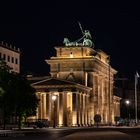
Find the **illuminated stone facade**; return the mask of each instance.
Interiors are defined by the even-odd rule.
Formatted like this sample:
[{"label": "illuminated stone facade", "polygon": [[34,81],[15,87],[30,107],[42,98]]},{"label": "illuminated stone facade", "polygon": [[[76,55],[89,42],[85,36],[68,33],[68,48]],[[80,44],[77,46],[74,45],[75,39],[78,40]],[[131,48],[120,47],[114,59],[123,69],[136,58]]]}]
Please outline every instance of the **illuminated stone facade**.
[{"label": "illuminated stone facade", "polygon": [[[88,116],[90,116],[89,103],[89,97],[91,89],[91,88],[83,86],[84,85],[79,85],[76,83],[60,79],[56,78],[48,78],[48,79],[32,84],[37,90],[37,95],[40,100],[40,104],[38,108],[38,112],[36,117],[33,118],[38,119],[48,119],[51,123],[51,125],[53,125],[54,117],[55,115],[55,118],[57,126],[72,126],[85,125],[90,124],[90,120]],[[52,99],[52,96],[54,95],[56,96],[56,100],[55,103]]]},{"label": "illuminated stone facade", "polygon": [[[50,65],[50,70],[51,78],[43,80],[38,82],[35,82],[31,85],[37,89],[37,94],[40,100],[40,103],[37,116],[34,118],[47,119],[53,123],[54,119],[57,126],[85,126],[89,125],[94,124],[94,118],[95,114],[100,114],[102,119],[100,123],[105,124],[114,123],[114,116],[120,116],[120,98],[113,95],[113,82],[114,84],[113,78],[117,71],[110,66],[109,61],[109,56],[101,50],[94,50],[93,48],[86,46],[61,46],[59,47],[55,47],[56,51],[56,56],[50,59],[45,61]],[[52,95],[56,95],[56,101],[52,101]]]},{"label": "illuminated stone facade", "polygon": [[20,52],[19,48],[17,49],[16,50],[15,46],[8,45],[7,43],[1,42],[0,43],[0,59],[3,59],[11,69],[11,71],[18,73],[20,73]]}]

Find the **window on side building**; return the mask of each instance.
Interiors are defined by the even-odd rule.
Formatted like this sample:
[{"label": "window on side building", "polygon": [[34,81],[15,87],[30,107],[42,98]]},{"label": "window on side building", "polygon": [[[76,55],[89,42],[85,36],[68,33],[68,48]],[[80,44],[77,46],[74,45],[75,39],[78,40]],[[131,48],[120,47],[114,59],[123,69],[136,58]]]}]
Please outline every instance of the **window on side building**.
[{"label": "window on side building", "polygon": [[10,58],[9,54],[7,58],[8,62],[10,62]]},{"label": "window on side building", "polygon": [[12,57],[12,63],[14,63],[14,57]]},{"label": "window on side building", "polygon": [[17,65],[18,63],[18,59],[16,57],[15,62]]},{"label": "window on side building", "polygon": [[6,60],[6,54],[3,54],[3,59]]}]

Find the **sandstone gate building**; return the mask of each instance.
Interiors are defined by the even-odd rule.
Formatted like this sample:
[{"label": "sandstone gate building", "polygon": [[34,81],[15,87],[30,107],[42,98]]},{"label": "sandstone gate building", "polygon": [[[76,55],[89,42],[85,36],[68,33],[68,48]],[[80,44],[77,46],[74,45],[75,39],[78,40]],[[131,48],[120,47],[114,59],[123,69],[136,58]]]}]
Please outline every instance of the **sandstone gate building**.
[{"label": "sandstone gate building", "polygon": [[[50,71],[51,77],[41,80],[32,83],[32,85],[37,91],[37,95],[40,100],[40,103],[38,108],[37,115],[33,118],[40,119],[47,119],[51,122],[55,122],[57,126],[85,126],[89,125],[94,124],[94,118],[95,114],[100,114],[102,119],[101,120],[102,124],[114,123],[114,116],[120,116],[120,98],[114,95],[113,94],[113,85],[114,83],[113,78],[117,71],[111,67],[109,60],[109,56],[104,52],[100,50],[96,50],[92,47],[86,45],[82,45],[78,44],[79,45],[59,46],[55,47],[56,52],[56,56],[52,57],[46,61],[50,66]],[[56,100],[51,100],[54,95],[56,96]]]}]

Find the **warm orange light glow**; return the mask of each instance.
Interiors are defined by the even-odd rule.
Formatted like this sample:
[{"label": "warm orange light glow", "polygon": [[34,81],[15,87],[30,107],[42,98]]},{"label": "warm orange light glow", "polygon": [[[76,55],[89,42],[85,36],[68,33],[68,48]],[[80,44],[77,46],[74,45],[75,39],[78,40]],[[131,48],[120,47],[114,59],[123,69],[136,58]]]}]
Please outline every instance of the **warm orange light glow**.
[{"label": "warm orange light glow", "polygon": [[[36,88],[40,91],[40,87],[47,92],[46,95],[46,99],[40,97],[38,94],[39,99],[47,103],[40,102],[38,114],[39,117],[48,118],[50,122],[54,120],[53,114],[56,114],[56,121],[58,126],[64,126],[62,125],[71,126],[77,126],[78,124],[83,125],[94,124],[94,118],[95,114],[100,114],[102,117],[102,124],[106,124],[111,121],[114,122],[114,116],[119,116],[120,114],[119,108],[120,104],[120,97],[113,96],[113,76],[118,72],[114,69],[108,65],[107,60],[108,55],[101,51],[96,52],[93,48],[80,46],[66,46],[62,47],[56,47],[56,56],[50,59],[45,61],[50,65],[50,73],[52,78],[45,80],[47,81],[42,81],[42,86],[40,82],[35,84]],[[108,71],[110,67],[110,74]],[[114,103],[118,101],[118,104]],[[47,91],[45,90],[47,86]],[[109,114],[109,109],[111,110]],[[107,78],[110,77],[110,79]],[[107,96],[110,95],[110,97]]]},{"label": "warm orange light glow", "polygon": [[59,126],[63,126],[63,114],[61,110],[59,113]]},{"label": "warm orange light glow", "polygon": [[73,58],[73,53],[71,51],[70,56],[70,58]]},{"label": "warm orange light glow", "polygon": [[53,101],[55,101],[57,97],[55,96],[57,95],[53,95],[52,98]]},{"label": "warm orange light glow", "polygon": [[73,117],[72,122],[73,126],[76,126],[77,124],[77,114],[76,113],[78,112],[74,111],[73,112]]}]

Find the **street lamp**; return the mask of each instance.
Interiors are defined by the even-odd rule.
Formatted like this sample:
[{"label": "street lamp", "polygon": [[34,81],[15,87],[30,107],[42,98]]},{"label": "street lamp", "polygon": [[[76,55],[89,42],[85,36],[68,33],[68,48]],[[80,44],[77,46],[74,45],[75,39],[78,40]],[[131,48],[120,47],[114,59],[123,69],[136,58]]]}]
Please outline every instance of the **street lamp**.
[{"label": "street lamp", "polygon": [[130,122],[130,109],[129,111],[130,105],[130,101],[128,100],[126,100],[125,103],[127,105],[127,109],[129,122]]},{"label": "street lamp", "polygon": [[53,128],[57,127],[56,126],[56,110],[55,112],[56,108],[55,110],[56,106],[56,101],[57,97],[58,96],[54,95],[52,97],[53,103],[53,107],[54,115],[53,122],[54,120],[53,124]]},{"label": "street lamp", "polygon": [[131,103],[129,102],[131,101],[127,100],[124,102],[128,105]]}]

